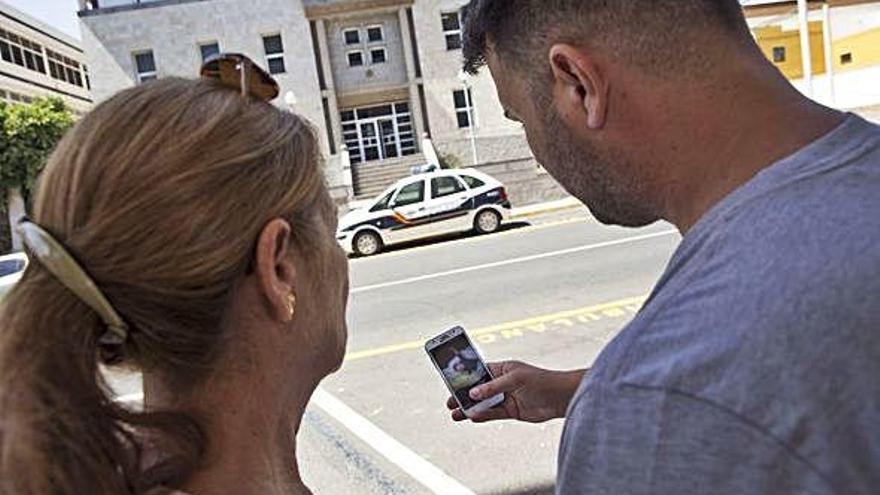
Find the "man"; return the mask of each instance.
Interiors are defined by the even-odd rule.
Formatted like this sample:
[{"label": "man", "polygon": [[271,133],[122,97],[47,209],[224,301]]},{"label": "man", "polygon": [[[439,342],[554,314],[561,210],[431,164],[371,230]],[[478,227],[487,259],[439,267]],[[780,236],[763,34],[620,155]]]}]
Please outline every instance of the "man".
[{"label": "man", "polygon": [[522,123],[537,160],[604,223],[640,227],[662,219],[674,223],[685,237],[643,309],[605,350],[589,372],[552,372],[513,362],[492,365],[498,379],[473,391],[475,400],[507,392],[505,405],[474,418],[479,422],[508,418],[535,422],[565,416],[557,486],[559,493],[618,494],[866,494],[880,491],[880,129],[856,116],[834,111],[804,98],[769,64],[753,41],[737,0],[473,0],[466,8],[464,35],[465,69],[474,72],[487,64],[508,117]]}]

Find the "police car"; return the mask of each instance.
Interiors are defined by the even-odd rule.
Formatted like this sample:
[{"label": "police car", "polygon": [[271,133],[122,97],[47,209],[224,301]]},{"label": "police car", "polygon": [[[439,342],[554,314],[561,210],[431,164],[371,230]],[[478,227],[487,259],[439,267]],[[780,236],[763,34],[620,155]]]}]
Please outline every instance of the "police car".
[{"label": "police car", "polygon": [[503,184],[482,172],[472,169],[434,171],[404,178],[388,188],[367,206],[350,212],[340,220],[336,238],[347,252],[361,256],[369,256],[381,252],[384,247],[399,243],[451,233],[474,230],[479,233],[484,234],[497,231],[503,222],[509,218],[511,206]]}]

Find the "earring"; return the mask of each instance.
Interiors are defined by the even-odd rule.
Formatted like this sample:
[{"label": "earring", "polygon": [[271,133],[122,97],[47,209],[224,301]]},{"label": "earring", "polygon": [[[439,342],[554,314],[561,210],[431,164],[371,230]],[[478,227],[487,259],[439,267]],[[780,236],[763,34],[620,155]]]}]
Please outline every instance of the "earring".
[{"label": "earring", "polygon": [[296,295],[292,293],[287,296],[287,300],[289,316],[288,321],[292,321],[295,313],[296,299]]}]

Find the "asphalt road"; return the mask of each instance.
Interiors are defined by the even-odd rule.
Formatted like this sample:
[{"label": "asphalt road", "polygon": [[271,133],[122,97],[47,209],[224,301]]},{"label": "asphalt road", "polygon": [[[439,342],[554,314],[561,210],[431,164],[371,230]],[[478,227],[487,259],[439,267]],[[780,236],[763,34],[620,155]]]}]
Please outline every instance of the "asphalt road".
[{"label": "asphalt road", "polygon": [[[584,209],[535,218],[497,235],[478,237],[468,236],[351,261],[352,294],[349,316],[350,335],[348,360],[340,372],[324,381],[323,390],[409,450],[408,454],[429,462],[462,486],[445,488],[433,485],[433,493],[526,494],[552,493],[561,420],[541,425],[505,424],[452,424],[445,409],[446,389],[421,348],[425,340],[457,324],[468,329],[488,360],[515,358],[547,367],[566,369],[588,366],[611,338],[630,319],[659,276],[680,238],[667,223],[636,230],[604,227],[589,219]],[[405,459],[395,464],[396,449],[372,448],[356,437],[357,427],[351,430],[321,407],[312,407],[303,430],[300,452],[303,471],[317,493],[431,493],[432,478],[407,473],[415,468]],[[327,431],[338,433],[343,445],[326,438]]]},{"label": "asphalt road", "polygon": [[[638,230],[604,227],[591,220],[585,210],[571,210],[516,223],[502,233],[486,236],[463,236],[396,250],[376,257],[351,260],[352,293],[349,314],[350,337],[347,360],[341,371],[325,380],[307,412],[297,443],[303,476],[316,494],[553,494],[561,420],[540,425],[501,423],[478,425],[452,423],[445,408],[446,389],[421,348],[425,340],[457,324],[466,327],[488,361],[515,358],[546,367],[565,369],[587,367],[635,312],[662,271],[681,237],[666,223]],[[121,393],[139,392],[135,380],[122,383]]]}]

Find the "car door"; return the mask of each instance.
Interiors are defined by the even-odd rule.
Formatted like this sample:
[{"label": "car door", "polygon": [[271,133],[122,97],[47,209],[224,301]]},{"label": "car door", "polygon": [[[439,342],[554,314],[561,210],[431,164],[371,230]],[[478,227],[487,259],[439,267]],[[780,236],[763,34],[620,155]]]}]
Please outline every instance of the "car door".
[{"label": "car door", "polygon": [[426,187],[424,178],[400,186],[391,203],[391,208],[397,224],[388,231],[389,242],[401,242],[415,239],[425,236],[429,223],[426,201]]},{"label": "car door", "polygon": [[468,215],[471,207],[467,188],[461,180],[453,175],[439,175],[430,179],[430,188],[431,196],[427,204],[427,211],[431,220],[432,234],[440,234],[467,230],[471,227]]}]

